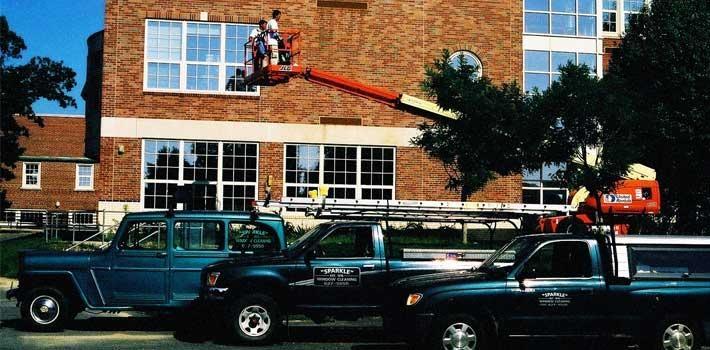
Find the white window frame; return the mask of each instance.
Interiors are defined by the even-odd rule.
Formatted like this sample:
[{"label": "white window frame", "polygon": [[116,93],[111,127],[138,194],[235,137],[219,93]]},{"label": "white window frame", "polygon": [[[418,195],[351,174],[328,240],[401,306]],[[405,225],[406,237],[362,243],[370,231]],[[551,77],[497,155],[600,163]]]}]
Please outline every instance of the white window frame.
[{"label": "white window frame", "polygon": [[477,64],[476,76],[475,79],[480,79],[483,75],[483,65],[479,57],[474,53],[470,51],[466,50],[458,50],[452,54],[449,58],[449,64],[453,66],[453,60],[458,60],[460,55],[465,56],[475,61]]},{"label": "white window frame", "polygon": [[[636,11],[627,11],[625,8],[625,0],[617,0],[617,6],[616,10],[603,10],[603,0],[598,1],[602,1],[601,8],[603,13],[616,13],[616,31],[604,31],[603,26],[603,18],[601,18],[601,34],[606,37],[615,37],[622,36],[629,29],[626,26],[626,15],[633,14],[638,14],[642,12]],[[648,0],[644,0],[644,6],[650,6],[651,2]]]},{"label": "white window frame", "polygon": [[[147,211],[164,211],[164,208],[145,208],[145,187],[146,183],[155,183],[174,184],[181,186],[189,185],[197,181],[194,180],[184,180],[184,169],[185,143],[192,142],[218,143],[218,156],[217,181],[204,181],[204,184],[212,185],[216,185],[217,189],[216,194],[216,210],[223,210],[223,189],[224,185],[235,185],[254,186],[254,200],[259,200],[259,195],[258,186],[259,182],[260,154],[260,147],[259,143],[242,141],[223,141],[201,140],[180,140],[160,138],[141,139],[141,174],[140,207]],[[178,142],[179,152],[179,157],[178,180],[165,180],[159,179],[151,180],[147,180],[145,176],[145,153],[146,141],[161,141]],[[252,144],[256,146],[256,177],[254,182],[245,182],[223,181],[223,145],[226,143],[233,143]]]},{"label": "white window frame", "polygon": [[[284,143],[283,148],[283,178],[282,197],[287,199],[287,187],[314,187],[327,186],[330,188],[355,188],[355,199],[362,200],[362,189],[391,189],[392,193],[392,200],[396,200],[397,154],[397,148],[392,146],[368,145],[349,145],[325,144],[290,143]],[[300,145],[311,146],[319,146],[319,177],[318,184],[304,184],[287,182],[287,169],[286,165],[287,155],[287,146],[298,146]],[[356,147],[356,185],[324,184],[325,162],[325,147]],[[393,150],[393,174],[392,185],[364,185],[361,183],[362,171],[362,148],[389,148]]]},{"label": "white window frame", "polygon": [[[144,22],[144,44],[143,59],[144,63],[143,82],[143,91],[148,92],[173,93],[215,95],[252,96],[260,96],[260,87],[256,85],[256,91],[226,91],[225,88],[227,81],[226,76],[226,67],[243,67],[245,71],[248,65],[237,63],[225,62],[226,58],[226,25],[244,25],[256,27],[257,26],[245,23],[228,23],[210,22],[154,19],[148,18]],[[181,51],[181,61],[152,59],[148,59],[148,24],[150,21],[181,23],[182,28]],[[187,23],[194,24],[215,24],[220,25],[220,58],[219,62],[187,61]],[[179,64],[180,78],[179,89],[151,88],[148,87],[148,69],[149,63],[156,63]],[[218,73],[218,90],[191,90],[187,89],[187,65],[206,65],[219,66]]]},{"label": "white window frame", "polygon": [[[22,175],[22,184],[21,189],[30,189],[37,190],[41,189],[41,175],[42,171],[41,166],[41,162],[23,162]],[[27,184],[27,165],[37,165],[38,169],[37,176],[37,184]]]},{"label": "white window frame", "polygon": [[[76,164],[75,169],[75,190],[78,191],[93,191],[94,189],[94,165],[92,164]],[[91,171],[90,176],[90,185],[88,186],[81,186],[80,183],[80,174],[79,170],[81,167],[85,167],[87,166],[89,167]]]},{"label": "white window frame", "polygon": [[533,190],[537,191],[539,195],[538,202],[528,204],[552,204],[550,203],[544,203],[544,191],[565,191],[565,205],[569,198],[569,191],[567,188],[561,187],[545,186],[545,182],[551,182],[548,180],[543,180],[543,167],[535,169],[536,173],[540,175],[538,179],[533,180],[531,179],[528,181],[537,181],[539,184],[539,186],[525,186],[526,180],[523,176],[522,180],[522,190]]},{"label": "white window frame", "polygon": [[[523,0],[523,35],[530,35],[577,38],[597,38],[599,35],[599,31],[600,11],[599,2],[604,0],[596,0],[595,13],[593,14],[587,14],[579,12],[579,0],[575,0],[575,12],[560,12],[552,10],[552,1],[548,0],[548,11],[534,10],[527,10],[525,7],[525,0]],[[560,34],[552,33],[552,15],[556,15],[575,16],[575,34]],[[527,32],[525,29],[526,27],[526,13],[537,14],[544,14],[548,15],[548,33]],[[590,36],[584,35],[580,35],[579,17],[595,17],[595,35]]]}]

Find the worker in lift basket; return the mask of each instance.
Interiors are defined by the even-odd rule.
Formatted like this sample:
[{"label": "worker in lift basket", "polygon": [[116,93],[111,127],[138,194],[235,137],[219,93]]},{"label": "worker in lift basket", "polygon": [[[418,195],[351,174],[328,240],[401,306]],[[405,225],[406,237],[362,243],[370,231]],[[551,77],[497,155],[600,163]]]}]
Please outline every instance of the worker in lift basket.
[{"label": "worker in lift basket", "polygon": [[279,65],[279,45],[280,37],[278,31],[278,22],[281,17],[281,10],[274,10],[272,14],[272,19],[268,21],[267,26],[267,35],[268,37],[267,42],[269,46],[270,54],[270,64],[275,65]]},{"label": "worker in lift basket", "polygon": [[261,19],[258,23],[258,27],[253,29],[249,35],[249,41],[252,45],[251,44],[253,58],[254,68],[255,70],[259,70],[268,64],[266,36],[267,20]]}]

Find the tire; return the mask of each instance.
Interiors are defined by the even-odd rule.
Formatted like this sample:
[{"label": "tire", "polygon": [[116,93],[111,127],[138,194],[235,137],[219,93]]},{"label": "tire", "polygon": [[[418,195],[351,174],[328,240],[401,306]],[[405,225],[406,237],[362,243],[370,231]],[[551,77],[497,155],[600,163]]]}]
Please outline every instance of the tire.
[{"label": "tire", "polygon": [[272,297],[262,294],[250,294],[239,297],[230,303],[226,310],[225,319],[225,325],[229,333],[234,340],[253,345],[259,345],[268,344],[274,342],[282,325],[281,312],[276,302]]},{"label": "tire", "polygon": [[650,336],[646,336],[641,339],[641,348],[645,350],[698,350],[701,348],[702,338],[701,328],[699,328],[697,323],[691,321],[679,319],[672,319],[659,322]]},{"label": "tire", "polygon": [[434,350],[490,350],[489,335],[482,323],[469,315],[461,314],[446,317],[439,320],[435,321],[434,326],[426,341],[426,348]]},{"label": "tire", "polygon": [[69,320],[75,315],[71,310],[68,300],[60,290],[49,287],[43,287],[30,290],[25,296],[22,301],[20,310],[22,319],[31,329],[44,332],[51,332],[63,330],[68,320]]}]

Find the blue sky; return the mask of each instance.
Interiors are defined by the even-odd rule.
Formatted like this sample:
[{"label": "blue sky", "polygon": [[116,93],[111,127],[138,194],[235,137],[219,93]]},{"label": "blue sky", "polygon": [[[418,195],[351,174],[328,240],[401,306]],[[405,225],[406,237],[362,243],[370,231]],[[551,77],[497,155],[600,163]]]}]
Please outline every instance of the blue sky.
[{"label": "blue sky", "polygon": [[27,47],[20,62],[25,62],[34,56],[46,56],[58,61],[64,61],[65,65],[72,68],[77,74],[76,78],[77,86],[69,93],[76,99],[78,108],[71,108],[63,109],[56,104],[45,101],[39,101],[32,106],[36,113],[84,114],[84,102],[80,95],[86,78],[86,56],[87,52],[86,39],[93,33],[102,29],[104,24],[104,0],[0,0],[0,14],[7,17],[10,28],[21,36],[25,41]]}]

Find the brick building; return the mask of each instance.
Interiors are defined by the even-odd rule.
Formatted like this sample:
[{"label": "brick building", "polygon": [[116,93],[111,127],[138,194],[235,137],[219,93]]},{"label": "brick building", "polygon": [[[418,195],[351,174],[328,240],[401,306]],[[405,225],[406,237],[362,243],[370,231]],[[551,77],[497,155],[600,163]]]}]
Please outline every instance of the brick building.
[{"label": "brick building", "polygon": [[[520,2],[400,1],[285,1],[273,2],[233,1],[107,1],[101,61],[102,72],[99,112],[87,110],[87,124],[100,121],[100,148],[97,181],[98,208],[109,210],[139,210],[164,208],[177,186],[190,185],[193,192],[192,209],[244,209],[254,199],[263,199],[268,177],[275,198],[304,196],[319,184],[329,184],[331,198],[384,199],[458,200],[460,194],[445,190],[446,174],[441,164],[410,144],[419,124],[432,122],[426,117],[395,110],[381,104],[299,80],[273,87],[249,88],[233,81],[237,71],[244,69],[241,49],[253,24],[279,7],[284,13],[279,27],[298,29],[302,31],[303,64],[359,80],[364,83],[422,96],[420,86],[426,65],[440,56],[443,49],[461,52],[471,63],[480,64],[482,72],[497,82],[523,79],[521,34],[524,16]],[[520,202],[522,190],[519,175],[497,180],[471,198],[479,201]]]},{"label": "brick building", "polygon": [[43,127],[23,117],[17,117],[18,123],[29,130],[30,137],[20,137],[20,144],[25,150],[14,170],[15,179],[0,183],[0,186],[11,206],[0,221],[12,223],[37,221],[46,211],[63,212],[92,212],[97,210],[97,197],[94,189],[95,181],[95,165],[92,159],[85,157],[85,119],[81,116],[55,115],[43,115]]}]

